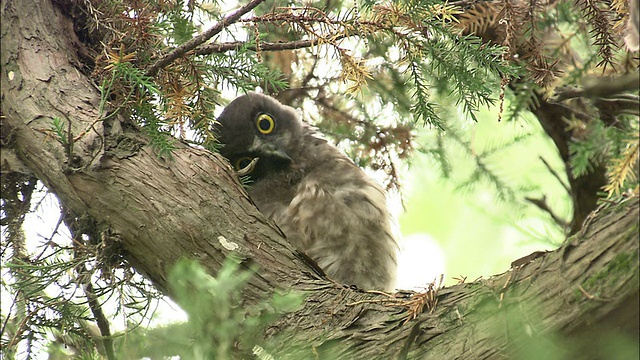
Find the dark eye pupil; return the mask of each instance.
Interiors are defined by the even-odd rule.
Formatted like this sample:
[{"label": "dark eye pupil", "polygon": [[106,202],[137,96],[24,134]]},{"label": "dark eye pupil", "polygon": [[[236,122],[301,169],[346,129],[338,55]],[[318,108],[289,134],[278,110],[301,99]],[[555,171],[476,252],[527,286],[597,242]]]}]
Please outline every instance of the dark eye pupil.
[{"label": "dark eye pupil", "polygon": [[269,121],[265,119],[259,121],[259,126],[261,130],[267,131],[269,130],[271,126]]}]

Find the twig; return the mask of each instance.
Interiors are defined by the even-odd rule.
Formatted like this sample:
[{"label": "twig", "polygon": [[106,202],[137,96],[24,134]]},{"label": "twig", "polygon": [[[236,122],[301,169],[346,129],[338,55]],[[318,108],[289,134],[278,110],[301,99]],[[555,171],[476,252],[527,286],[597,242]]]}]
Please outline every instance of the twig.
[{"label": "twig", "polygon": [[637,116],[640,115],[640,97],[632,94],[618,94],[617,96],[609,98],[599,98],[594,101],[595,106],[602,111],[606,111],[614,116],[624,114]]},{"label": "twig", "polygon": [[615,95],[629,91],[636,91],[639,87],[639,77],[638,73],[633,73],[615,78],[592,78],[584,80],[584,85],[582,89],[576,88],[568,88],[558,91],[556,101],[563,101],[569,99],[580,97],[593,98],[610,98]]},{"label": "twig", "polygon": [[252,0],[235,12],[226,17],[221,21],[206,31],[179,46],[164,56],[157,61],[147,70],[146,75],[152,77],[156,75],[159,70],[169,64],[189,51],[194,49],[199,45],[205,42],[222,31],[226,27],[236,22],[244,15],[266,0]]},{"label": "twig", "polygon": [[551,173],[559,182],[570,196],[572,194],[570,187],[564,183],[564,182],[560,176],[550,165],[541,155],[539,158]]},{"label": "twig", "polygon": [[368,293],[373,294],[383,295],[390,298],[394,298],[394,295],[383,291],[375,290],[367,290],[364,292]]},{"label": "twig", "polygon": [[540,199],[536,199],[529,197],[525,197],[525,199],[533,204],[550,215],[554,221],[564,229],[569,229],[569,223],[556,215],[546,202],[546,196],[542,196],[544,197]]},{"label": "twig", "polygon": [[98,296],[96,294],[91,281],[91,273],[87,268],[84,262],[85,260],[82,255],[84,242],[82,240],[80,227],[73,219],[70,212],[66,211],[65,215],[62,219],[72,235],[74,251],[74,258],[78,260],[78,264],[75,268],[77,275],[77,280],[83,288],[90,310],[94,317],[100,332],[102,345],[105,351],[106,358],[109,360],[116,360],[117,358],[114,351],[113,340],[111,336],[110,325],[100,303]]},{"label": "twig", "polygon": [[601,298],[594,295],[589,294],[586,290],[583,289],[581,285],[578,285],[578,288],[581,292],[587,299],[592,300],[603,302],[609,302],[613,299]]},{"label": "twig", "polygon": [[[79,280],[84,283],[84,291],[88,301],[88,304],[100,331],[102,343],[104,347],[107,359],[112,360],[118,359],[117,358],[114,351],[113,340],[111,336],[109,323],[102,309],[102,307],[95,293],[91,281],[88,277],[85,281]],[[83,263],[79,269],[86,272],[80,275],[79,278],[84,277],[89,274]]]},{"label": "twig", "polygon": [[12,316],[11,316],[14,310],[14,306],[16,306],[18,301],[18,297],[20,296],[19,292],[16,292],[14,299],[11,303],[4,321],[0,329],[0,334],[9,334],[6,331],[9,320],[13,318]]},{"label": "twig", "polygon": [[370,303],[372,304],[375,303],[381,303],[390,304],[388,303],[397,304],[403,304],[407,301],[400,299],[364,299],[366,300],[354,301],[356,302],[347,303],[346,306],[353,306]]},{"label": "twig", "polygon": [[[292,41],[288,42],[260,42],[260,51],[275,51],[292,50],[311,47],[315,46],[321,43],[321,39],[315,38],[313,39]],[[244,47],[249,50],[256,51],[257,49],[255,45],[246,46],[246,42],[238,41],[234,42],[207,44],[199,47],[195,49],[194,54],[199,55],[208,55],[214,53],[222,53],[233,50],[237,50]],[[340,40],[348,37],[350,35],[342,34],[331,38],[333,39]]]},{"label": "twig", "polygon": [[529,263],[541,257],[547,253],[549,252],[547,251],[535,251],[535,252],[515,260],[511,263],[511,267],[513,268],[517,268],[524,265]]},{"label": "twig", "polygon": [[517,267],[510,272],[509,276],[506,281],[501,290],[499,297],[499,303],[498,308],[502,308],[503,303],[506,289],[507,289],[514,277],[514,275],[517,271]]}]

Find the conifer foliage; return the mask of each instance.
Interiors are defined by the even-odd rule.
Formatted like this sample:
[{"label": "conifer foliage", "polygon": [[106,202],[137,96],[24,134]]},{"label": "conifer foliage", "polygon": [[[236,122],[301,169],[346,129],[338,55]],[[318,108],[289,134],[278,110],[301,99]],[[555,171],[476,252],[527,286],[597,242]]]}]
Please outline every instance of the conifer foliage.
[{"label": "conifer foliage", "polygon": [[[171,162],[177,141],[217,151],[216,134],[211,131],[218,109],[234,94],[259,89],[300,110],[359,164],[385,174],[388,188],[399,188],[399,165],[417,151],[431,156],[445,178],[456,168],[448,160],[452,147],[463,149],[473,161],[471,175],[457,186],[466,189],[480,183],[492,185],[500,199],[513,202],[526,201],[541,209],[541,216],[550,215],[565,234],[575,234],[603,198],[608,202],[639,195],[638,176],[639,139],[638,54],[624,47],[630,3],[623,0],[446,1],[434,0],[371,1],[363,0],[289,2],[273,0],[230,2],[190,0],[59,0],[54,2],[73,21],[83,73],[93,79],[100,92],[98,125],[118,115],[129,120],[128,126],[141,129],[157,156]],[[256,340],[268,323],[300,306],[302,299],[298,294],[279,294],[249,309],[238,306],[238,295],[254,268],[233,277],[241,260],[230,261],[216,280],[193,263],[180,263],[171,275],[178,301],[192,318],[203,301],[211,307],[208,318],[144,331],[138,326],[148,320],[161,293],[124,258],[118,235],[98,227],[96,220],[63,208],[53,234],[44,234],[34,242],[25,238],[24,219],[46,203],[56,202],[33,174],[16,171],[6,174],[2,172],[2,293],[12,304],[1,309],[1,352],[8,358],[29,358],[47,351],[52,357],[74,354],[83,358],[125,358],[180,355],[184,358],[229,358],[236,354],[269,360],[268,345]],[[522,117],[532,115],[556,146],[564,167],[550,170],[565,187],[574,209],[569,220],[557,215],[544,198],[525,198],[523,189],[509,185],[487,165],[494,150],[477,153],[464,132],[464,121],[480,121],[478,111],[495,105],[500,111],[495,121],[523,122]],[[54,117],[45,132],[72,157],[73,144],[93,131],[91,126],[79,133],[71,133],[69,119]],[[433,142],[421,143],[415,135],[423,128],[430,129]],[[112,318],[116,315],[128,321],[115,329]],[[524,139],[527,134],[499,146],[502,150]],[[203,298],[190,296],[194,288],[208,295]],[[3,132],[3,147],[11,141]],[[70,160],[69,171],[77,171]]]}]

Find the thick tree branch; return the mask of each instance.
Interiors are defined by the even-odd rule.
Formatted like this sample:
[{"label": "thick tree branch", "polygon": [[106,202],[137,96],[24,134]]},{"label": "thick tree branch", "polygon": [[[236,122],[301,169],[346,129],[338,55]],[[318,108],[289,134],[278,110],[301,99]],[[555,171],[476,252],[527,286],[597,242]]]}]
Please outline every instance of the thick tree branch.
[{"label": "thick tree branch", "polygon": [[[3,3],[2,40],[2,96],[3,128],[13,133],[13,145],[20,158],[59,198],[63,204],[78,214],[88,213],[94,219],[102,220],[103,229],[110,228],[119,234],[133,264],[162,290],[166,290],[166,272],[179,257],[186,256],[201,259],[215,273],[229,253],[234,252],[249,263],[257,262],[259,268],[275,270],[255,278],[246,296],[249,301],[261,298],[276,284],[318,278],[313,271],[299,264],[308,260],[296,253],[284,239],[279,229],[267,222],[250,201],[225,161],[218,155],[179,144],[173,155],[174,161],[167,163],[146,146],[147,140],[135,130],[125,131],[117,118],[95,124],[94,130],[75,142],[72,150],[73,168],[65,147],[48,134],[54,116],[68,121],[72,134],[79,134],[98,118],[99,94],[91,82],[75,69],[73,31],[67,30],[72,25],[45,0],[28,10],[20,9],[12,2]],[[258,260],[253,254],[266,248],[285,257]],[[237,244],[237,250],[230,250],[227,244]],[[247,232],[246,224],[253,224],[251,232]]]},{"label": "thick tree branch", "polygon": [[17,173],[25,175],[33,174],[31,170],[20,160],[18,156],[13,149],[3,146],[0,149],[0,173],[4,176],[11,173]]},{"label": "thick tree branch", "polygon": [[135,129],[124,128],[117,118],[94,125],[96,130],[75,141],[71,152],[46,134],[54,116],[70,121],[71,133],[79,134],[98,117],[99,97],[91,82],[75,68],[73,31],[70,22],[45,0],[29,7],[3,0],[1,77],[3,126],[13,132],[13,147],[21,160],[73,211],[99,220],[101,227],[117,233],[134,267],[149,277],[158,288],[167,291],[167,270],[182,256],[196,258],[214,275],[230,252],[240,257],[245,264],[255,265],[261,270],[251,279],[243,295],[247,303],[259,301],[278,288],[289,288],[307,295],[302,309],[285,317],[268,330],[267,336],[277,335],[282,346],[268,350],[282,358],[372,359],[381,357],[490,359],[511,356],[553,334],[576,341],[567,346],[583,347],[585,343],[595,345],[617,327],[616,336],[638,337],[638,198],[604,209],[590,216],[584,228],[559,249],[492,278],[439,290],[434,313],[426,312],[407,322],[411,294],[401,293],[391,297],[338,285],[322,277],[305,256],[294,251],[276,227],[266,221],[245,195],[228,165],[215,154],[178,144],[170,163],[161,159],[146,146],[148,140]]},{"label": "thick tree branch", "polygon": [[[325,301],[331,314],[311,312],[306,308],[284,320],[286,325],[278,324],[279,328],[300,324],[300,320],[322,315],[328,324],[320,330],[305,328],[306,339],[323,339],[312,343],[315,352],[325,355],[319,358],[369,359],[374,358],[400,358],[435,359],[449,358],[480,359],[512,358],[521,351],[535,351],[541,359],[553,348],[539,348],[540,344],[553,338],[560,342],[557,346],[571,354],[593,354],[593,358],[606,358],[605,345],[611,335],[637,342],[638,336],[638,223],[639,209],[638,198],[633,198],[622,204],[600,210],[592,216],[583,229],[556,251],[544,253],[528,262],[521,262],[505,273],[491,278],[438,290],[438,303],[432,313],[426,312],[406,323],[409,295],[400,293],[395,299],[375,294],[326,289],[323,293],[312,292],[307,302]],[[292,358],[308,358],[312,356],[308,347],[292,356],[290,348],[283,350],[282,356],[288,355]],[[283,343],[303,348],[302,340],[291,335]],[[591,334],[582,330],[589,324],[599,324],[602,328],[590,327]]]}]

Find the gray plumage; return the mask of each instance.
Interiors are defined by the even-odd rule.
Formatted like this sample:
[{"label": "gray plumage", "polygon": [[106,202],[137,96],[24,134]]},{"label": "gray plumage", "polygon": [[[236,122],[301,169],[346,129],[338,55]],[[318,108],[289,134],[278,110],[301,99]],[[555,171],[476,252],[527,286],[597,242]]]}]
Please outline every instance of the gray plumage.
[{"label": "gray plumage", "polygon": [[221,152],[237,170],[248,173],[252,180],[248,193],[261,212],[279,226],[292,244],[309,255],[333,280],[365,289],[391,290],[395,278],[397,245],[390,230],[390,215],[386,205],[386,197],[382,188],[370,178],[337,148],[323,139],[317,131],[304,122],[293,108],[283,105],[273,98],[257,93],[250,93],[234,100],[226,107],[218,119],[215,129],[223,146]]}]

